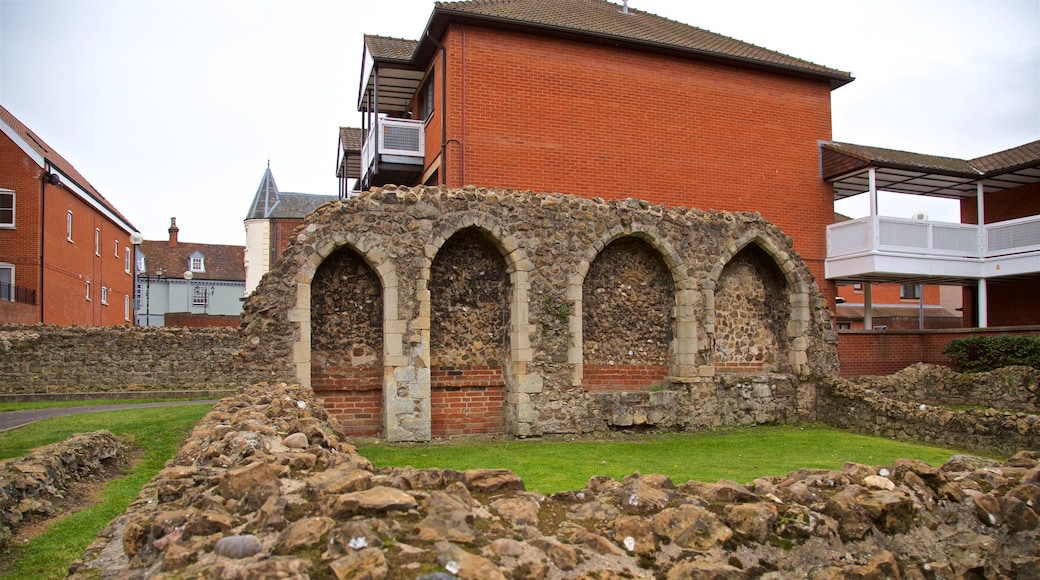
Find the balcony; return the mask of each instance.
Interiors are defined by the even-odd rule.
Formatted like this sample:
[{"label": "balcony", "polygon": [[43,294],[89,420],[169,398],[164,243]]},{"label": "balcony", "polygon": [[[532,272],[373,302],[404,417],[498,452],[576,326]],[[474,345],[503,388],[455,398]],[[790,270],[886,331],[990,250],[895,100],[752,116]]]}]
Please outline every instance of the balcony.
[{"label": "balcony", "polygon": [[36,305],[36,291],[7,283],[0,283],[0,300],[16,302],[31,305]]},{"label": "balcony", "polygon": [[411,185],[421,175],[424,165],[425,139],[425,129],[423,121],[382,117],[377,117],[365,136],[361,152],[361,175],[362,189],[392,183],[400,185]]},{"label": "balcony", "polygon": [[827,227],[827,244],[826,277],[870,281],[913,281],[939,283],[960,280],[1005,277],[1040,272],[1040,215],[987,224],[983,226],[885,217],[875,215],[833,224]]}]

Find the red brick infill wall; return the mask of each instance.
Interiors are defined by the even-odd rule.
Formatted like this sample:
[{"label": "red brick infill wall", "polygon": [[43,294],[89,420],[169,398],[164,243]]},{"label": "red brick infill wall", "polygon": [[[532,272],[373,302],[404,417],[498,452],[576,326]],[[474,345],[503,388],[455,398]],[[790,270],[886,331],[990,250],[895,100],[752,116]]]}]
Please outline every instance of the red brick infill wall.
[{"label": "red brick infill wall", "polygon": [[953,339],[980,336],[1025,335],[1040,335],[1040,326],[1025,327],[1006,327],[979,329],[891,330],[883,331],[846,330],[838,332],[838,354],[841,377],[891,374],[919,362],[948,366],[952,366],[952,361],[941,353]]}]

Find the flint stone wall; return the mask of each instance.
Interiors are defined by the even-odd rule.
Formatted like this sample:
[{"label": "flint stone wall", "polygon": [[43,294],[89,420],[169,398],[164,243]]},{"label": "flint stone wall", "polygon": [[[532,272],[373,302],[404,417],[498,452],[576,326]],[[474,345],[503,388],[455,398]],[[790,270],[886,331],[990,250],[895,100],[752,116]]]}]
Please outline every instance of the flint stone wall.
[{"label": "flint stone wall", "polygon": [[[962,374],[940,366],[917,364],[887,377],[836,378],[821,383],[816,393],[816,413],[821,420],[840,429],[872,435],[986,452],[1008,454],[1020,449],[1040,450],[1040,415],[1036,415],[1037,401],[1037,381],[1040,371],[1026,367],[1010,367],[985,373]],[[976,408],[955,409],[964,405]]]},{"label": "flint stone wall", "polygon": [[71,568],[72,578],[434,578],[546,580],[581,578],[685,579],[694,578],[1034,578],[1040,571],[1038,508],[1040,504],[1040,468],[1035,451],[1019,452],[1003,463],[975,457],[958,456],[939,467],[904,458],[884,467],[847,463],[839,469],[802,469],[777,477],[762,477],[745,486],[731,481],[674,483],[665,475],[635,473],[620,480],[593,475],[583,489],[545,495],[527,488],[517,475],[502,469],[449,470],[376,467],[347,443],[308,388],[286,385],[257,385],[219,403],[197,426],[174,460],[146,486],[124,514],[112,522]]},{"label": "flint stone wall", "polygon": [[73,435],[64,441],[40,447],[25,457],[0,462],[0,551],[6,546],[22,524],[53,515],[60,508],[70,484],[79,481],[88,481],[97,476],[108,467],[116,467],[125,457],[124,449],[119,440],[108,430]]},{"label": "flint stone wall", "polygon": [[[681,417],[683,411],[696,407],[748,409],[725,423],[755,421],[754,416],[803,416],[811,400],[799,408],[795,397],[769,399],[775,386],[748,388],[759,397],[751,407],[742,393],[731,401],[725,397],[733,380],[718,371],[734,370],[770,378],[748,384],[784,385],[775,389],[784,393],[811,390],[813,380],[837,372],[831,316],[810,272],[791,246],[791,239],[757,214],[666,208],[635,199],[613,202],[562,195],[506,190],[378,187],[359,197],[330,203],[313,212],[243,308],[244,359],[278,366],[281,375],[309,386],[325,353],[317,342],[314,314],[329,286],[315,284],[315,277],[332,255],[353,251],[378,276],[382,302],[365,306],[382,321],[381,401],[352,401],[348,388],[322,385],[323,394],[345,408],[355,404],[362,410],[347,422],[365,421],[374,411],[381,415],[383,436],[391,440],[430,440],[434,426],[453,408],[445,404],[438,410],[437,382],[448,381],[454,393],[467,390],[494,401],[494,389],[502,389],[500,416],[504,433],[526,436],[552,433],[583,433],[623,426],[627,418],[616,421],[588,410],[636,405],[622,391],[658,391],[708,397],[671,406],[669,416],[646,412],[647,425],[694,425],[719,421],[718,417]],[[460,240],[479,240],[469,255],[452,250]],[[755,297],[741,297],[745,287],[755,289]],[[612,257],[612,248],[621,248],[624,259]],[[737,324],[720,323],[721,315]]]},{"label": "flint stone wall", "polygon": [[235,387],[271,379],[274,366],[261,359],[244,360],[240,355],[242,344],[238,329],[224,328],[110,327],[35,325],[0,325],[0,393],[93,392],[140,390],[168,391]]}]

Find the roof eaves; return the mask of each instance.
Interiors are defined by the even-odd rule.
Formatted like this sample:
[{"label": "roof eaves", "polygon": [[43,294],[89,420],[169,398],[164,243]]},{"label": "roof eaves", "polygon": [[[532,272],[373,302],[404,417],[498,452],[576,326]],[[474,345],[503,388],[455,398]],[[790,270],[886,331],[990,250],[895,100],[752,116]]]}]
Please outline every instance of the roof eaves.
[{"label": "roof eaves", "polygon": [[421,40],[413,55],[413,61],[427,59],[432,50],[426,36],[431,33],[441,37],[448,26],[445,19],[463,22],[492,23],[508,29],[521,30],[534,28],[577,39],[597,39],[623,45],[648,48],[674,55],[693,56],[710,61],[726,63],[736,63],[758,69],[777,70],[803,77],[824,78],[828,80],[832,91],[855,80],[850,73],[810,63],[825,70],[817,70],[758,59],[628,36],[525,20],[447,8],[438,1]]}]

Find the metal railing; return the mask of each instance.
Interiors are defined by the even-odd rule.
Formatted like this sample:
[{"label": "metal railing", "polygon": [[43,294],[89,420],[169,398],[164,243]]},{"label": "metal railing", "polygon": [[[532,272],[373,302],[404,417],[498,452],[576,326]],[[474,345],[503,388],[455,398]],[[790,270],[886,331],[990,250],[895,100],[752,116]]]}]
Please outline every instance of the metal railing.
[{"label": "metal railing", "polygon": [[872,252],[890,252],[895,253],[974,258],[987,258],[1034,251],[1040,251],[1040,215],[989,224],[981,227],[971,224],[960,224],[875,216],[831,224],[827,227],[828,258],[848,256]]},{"label": "metal railing", "polygon": [[25,288],[6,283],[0,283],[0,300],[12,301],[32,305],[36,305],[36,290]]},{"label": "metal railing", "polygon": [[[425,139],[424,122],[416,120],[388,118],[378,118],[375,124],[370,128],[363,145],[361,154],[362,172],[362,179],[368,175],[376,155],[396,155],[423,158],[425,151]],[[378,142],[378,151],[375,149]]]}]

